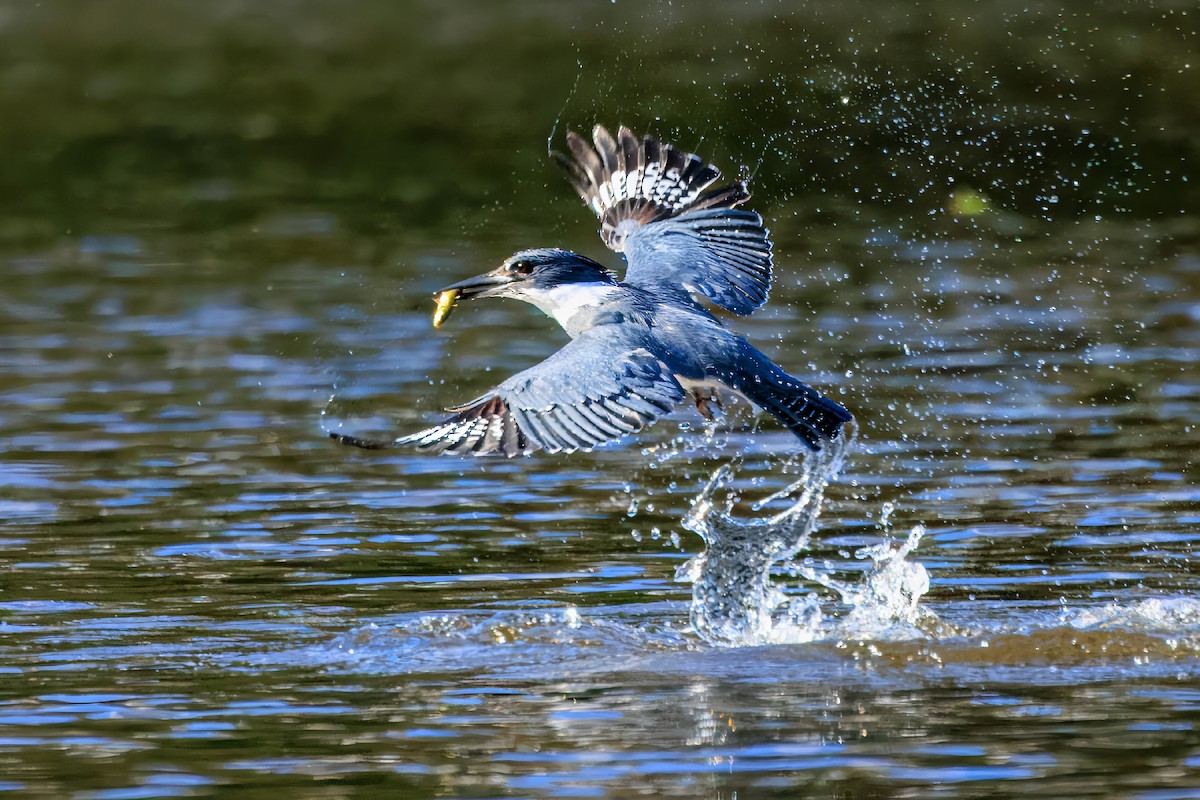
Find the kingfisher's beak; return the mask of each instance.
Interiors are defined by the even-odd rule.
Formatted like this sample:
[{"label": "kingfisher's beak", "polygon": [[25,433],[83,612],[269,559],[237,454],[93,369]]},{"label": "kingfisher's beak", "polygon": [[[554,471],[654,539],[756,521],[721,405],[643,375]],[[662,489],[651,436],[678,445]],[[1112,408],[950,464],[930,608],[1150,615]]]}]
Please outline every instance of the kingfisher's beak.
[{"label": "kingfisher's beak", "polygon": [[446,287],[436,294],[441,295],[452,291],[458,297],[464,299],[490,296],[496,294],[503,288],[519,280],[518,276],[513,275],[502,267],[497,270],[464,280]]},{"label": "kingfisher's beak", "polygon": [[520,279],[501,267],[494,271],[458,282],[435,293],[436,306],[433,318],[433,327],[440,327],[450,315],[460,298],[465,299],[491,296]]}]

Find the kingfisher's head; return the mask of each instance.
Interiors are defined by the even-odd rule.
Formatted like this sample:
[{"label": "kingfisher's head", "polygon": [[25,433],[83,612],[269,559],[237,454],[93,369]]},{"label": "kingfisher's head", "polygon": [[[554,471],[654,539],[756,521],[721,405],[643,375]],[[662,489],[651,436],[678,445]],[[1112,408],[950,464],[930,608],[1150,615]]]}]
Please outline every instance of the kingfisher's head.
[{"label": "kingfisher's head", "polygon": [[582,308],[599,304],[617,285],[616,278],[601,265],[581,255],[561,249],[543,248],[518,252],[493,271],[451,285],[437,293],[437,306],[433,319],[434,327],[440,326],[450,314],[458,300],[485,297],[510,297],[528,302],[566,326],[573,315]]},{"label": "kingfisher's head", "polygon": [[555,248],[540,248],[521,251],[506,259],[500,267],[490,272],[448,286],[439,293],[455,292],[458,299],[466,299],[496,296],[523,299],[532,302],[531,298],[572,284],[599,284],[611,286],[616,284],[615,277],[600,264],[574,252]]}]

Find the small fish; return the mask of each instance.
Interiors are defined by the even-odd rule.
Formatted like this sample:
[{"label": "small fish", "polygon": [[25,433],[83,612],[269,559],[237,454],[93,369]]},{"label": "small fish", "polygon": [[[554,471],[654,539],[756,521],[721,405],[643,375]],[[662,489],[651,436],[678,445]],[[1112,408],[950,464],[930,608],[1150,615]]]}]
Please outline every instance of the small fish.
[{"label": "small fish", "polygon": [[440,327],[451,314],[456,306],[457,299],[459,294],[458,290],[452,290],[443,291],[439,293],[436,298],[436,307],[433,316],[432,323],[435,328]]}]

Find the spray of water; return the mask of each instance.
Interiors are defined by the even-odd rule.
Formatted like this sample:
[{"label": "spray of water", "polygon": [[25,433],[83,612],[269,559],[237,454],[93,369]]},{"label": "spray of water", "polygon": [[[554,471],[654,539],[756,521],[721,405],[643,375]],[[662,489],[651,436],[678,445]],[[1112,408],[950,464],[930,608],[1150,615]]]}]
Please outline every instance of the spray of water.
[{"label": "spray of water", "polygon": [[[692,583],[691,623],[695,632],[711,645],[744,646],[773,643],[796,643],[841,636],[870,638],[897,633],[906,626],[911,630],[927,614],[917,603],[930,586],[923,566],[905,559],[918,545],[922,532],[919,527],[898,547],[888,542],[858,551],[857,556],[872,563],[856,584],[835,580],[810,564],[796,565],[791,560],[806,547],[822,508],[825,489],[840,469],[855,439],[851,430],[805,462],[799,478],[783,490],[752,504],[755,513],[776,500],[790,501],[784,510],[768,516],[735,517],[732,510],[736,498],[731,488],[737,469],[732,463],[718,467],[692,505],[682,524],[704,540],[704,550],[681,567],[676,579]],[[791,598],[772,577],[773,571],[780,570],[803,577],[833,591],[844,608],[832,616],[827,615],[828,600],[814,593]]]},{"label": "spray of water", "polygon": [[907,556],[915,550],[925,532],[923,526],[913,526],[905,542],[897,544],[890,540],[856,551],[855,558],[870,561],[870,565],[858,581],[851,582],[838,580],[806,563],[795,570],[800,576],[834,591],[845,610],[825,632],[847,639],[921,638],[938,622],[934,614],[919,604],[920,600],[929,590],[929,576],[923,565],[907,560]]}]

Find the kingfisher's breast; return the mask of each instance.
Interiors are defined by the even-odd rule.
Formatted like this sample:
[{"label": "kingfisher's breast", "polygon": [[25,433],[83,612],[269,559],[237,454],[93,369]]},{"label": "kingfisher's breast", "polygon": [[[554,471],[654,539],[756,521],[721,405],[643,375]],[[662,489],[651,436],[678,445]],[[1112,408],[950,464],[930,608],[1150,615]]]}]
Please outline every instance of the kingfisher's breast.
[{"label": "kingfisher's breast", "polygon": [[608,283],[570,283],[550,288],[527,289],[523,293],[523,298],[557,321],[570,335],[575,336],[592,326],[592,319],[610,303],[618,288]]}]

